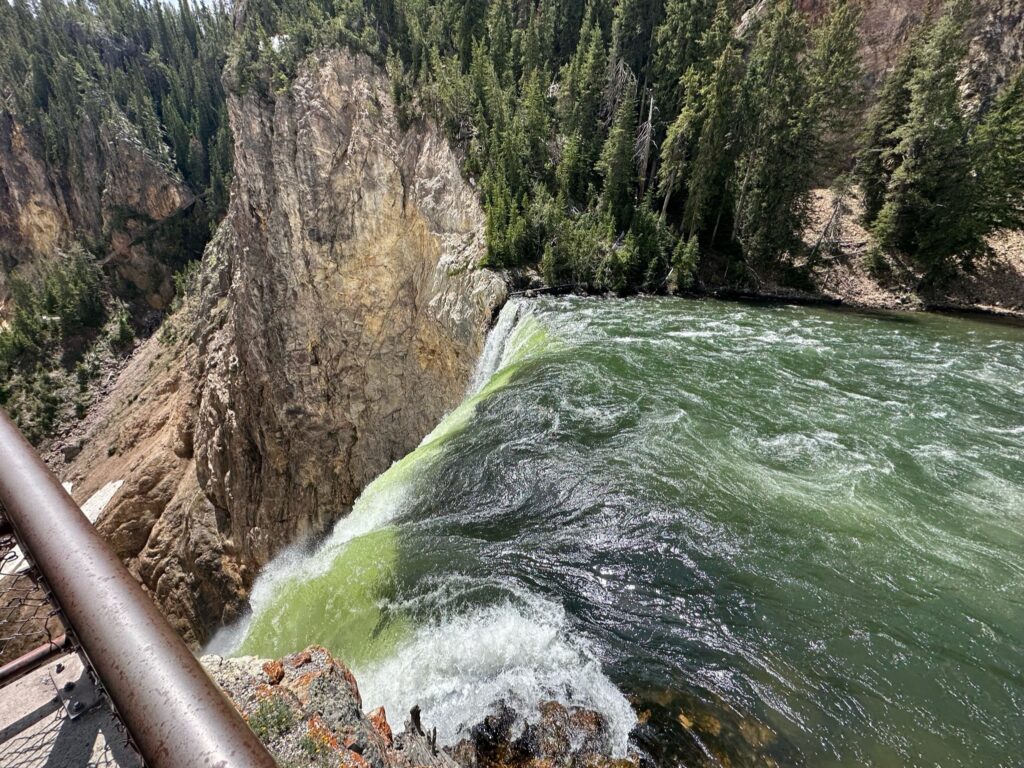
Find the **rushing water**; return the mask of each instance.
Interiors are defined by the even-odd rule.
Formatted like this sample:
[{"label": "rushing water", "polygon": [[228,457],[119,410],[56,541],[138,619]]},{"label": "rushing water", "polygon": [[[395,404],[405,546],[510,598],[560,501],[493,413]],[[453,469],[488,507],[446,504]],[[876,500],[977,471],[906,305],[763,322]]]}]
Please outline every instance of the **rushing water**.
[{"label": "rushing water", "polygon": [[352,662],[368,706],[386,705],[394,720],[418,702],[443,741],[452,742],[502,697],[527,714],[548,697],[597,708],[610,717],[618,751],[643,750],[661,764],[859,766],[1021,766],[1024,756],[1024,335],[1020,328],[928,315],[868,315],[802,308],[672,300],[551,299],[505,307],[466,400],[413,452],[372,484],[328,539],[311,552],[295,549],[271,564],[254,590],[252,619],[217,641],[233,651],[276,656],[319,641]]}]

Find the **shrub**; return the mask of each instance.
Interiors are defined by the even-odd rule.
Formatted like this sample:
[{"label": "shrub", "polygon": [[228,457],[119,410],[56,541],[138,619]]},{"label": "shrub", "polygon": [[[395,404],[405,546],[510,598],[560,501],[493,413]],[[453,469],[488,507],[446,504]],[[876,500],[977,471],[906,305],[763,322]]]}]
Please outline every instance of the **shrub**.
[{"label": "shrub", "polygon": [[254,712],[249,717],[249,725],[259,738],[264,741],[272,740],[283,735],[292,728],[295,723],[295,715],[288,703],[280,696],[273,695],[259,702]]}]

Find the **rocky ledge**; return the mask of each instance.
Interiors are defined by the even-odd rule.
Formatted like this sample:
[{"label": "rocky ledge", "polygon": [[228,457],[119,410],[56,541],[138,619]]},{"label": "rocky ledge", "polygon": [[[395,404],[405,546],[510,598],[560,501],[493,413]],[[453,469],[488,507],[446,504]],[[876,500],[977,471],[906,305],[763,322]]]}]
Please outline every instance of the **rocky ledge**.
[{"label": "rocky ledge", "polygon": [[436,729],[430,728],[429,715],[415,707],[406,715],[403,732],[394,732],[382,707],[365,714],[356,679],[348,667],[322,647],[314,646],[278,660],[206,656],[201,661],[283,768],[622,768],[636,768],[636,761],[613,759],[606,718],[593,710],[566,706],[554,701],[543,703],[536,721],[525,725],[516,712],[502,702],[496,703],[493,712],[467,732],[467,737],[452,747],[441,747],[436,744]]}]

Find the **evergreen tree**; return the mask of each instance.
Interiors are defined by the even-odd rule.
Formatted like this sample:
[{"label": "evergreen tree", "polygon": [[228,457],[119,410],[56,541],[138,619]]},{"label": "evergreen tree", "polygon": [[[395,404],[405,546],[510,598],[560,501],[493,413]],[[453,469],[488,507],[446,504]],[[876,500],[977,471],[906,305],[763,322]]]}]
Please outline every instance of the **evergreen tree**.
[{"label": "evergreen tree", "polygon": [[971,204],[974,182],[967,146],[967,133],[957,81],[958,67],[964,53],[963,28],[951,12],[939,20],[921,49],[919,62],[909,81],[910,104],[906,120],[895,132],[898,143],[891,155],[898,164],[887,186],[883,206],[871,230],[880,247],[913,255],[931,276],[947,268],[949,259],[977,248],[977,239],[971,223]]},{"label": "evergreen tree", "polygon": [[636,176],[634,164],[634,143],[636,135],[636,113],[635,84],[630,84],[617,107],[611,127],[600,156],[596,170],[603,179],[600,206],[610,215],[616,231],[621,232],[627,229],[632,218]]},{"label": "evergreen tree", "polygon": [[[742,69],[741,57],[736,45],[729,41],[716,61],[707,84],[702,92],[703,112],[700,132],[695,150],[684,213],[684,230],[690,240],[705,231],[707,215],[713,210],[717,211],[708,242],[713,244],[716,240],[727,197],[727,181],[735,162],[734,128],[732,124]],[[691,249],[691,255],[697,252]]]},{"label": "evergreen tree", "polygon": [[976,175],[972,215],[979,238],[1001,229],[1024,229],[1024,68],[1021,68],[998,96],[991,110],[983,119],[971,138],[969,149]]},{"label": "evergreen tree", "polygon": [[861,186],[864,209],[864,220],[869,226],[875,222],[885,202],[885,196],[893,170],[898,163],[894,156],[899,142],[898,131],[907,118],[911,98],[910,81],[917,64],[919,46],[915,43],[910,45],[898,62],[895,68],[886,78],[876,104],[871,110],[855,168],[855,177]]},{"label": "evergreen tree", "polygon": [[[701,41],[716,11],[716,3],[712,0],[666,0],[664,19],[657,29],[653,54],[653,67],[657,104],[662,113],[669,116],[678,114],[682,107],[684,88],[681,83],[684,73],[702,58]],[[723,0],[719,5],[727,14],[726,4]]]},{"label": "evergreen tree", "polygon": [[747,124],[740,126],[742,146],[732,179],[735,196],[734,235],[741,245],[748,263],[766,265],[795,247],[806,215],[806,202],[810,184],[809,121],[806,109],[809,94],[806,74],[800,66],[800,57],[805,47],[805,25],[792,0],[776,0],[755,41],[742,85],[738,114],[743,116]]},{"label": "evergreen tree", "polygon": [[816,171],[823,180],[840,173],[848,173],[852,168],[850,160],[854,153],[854,137],[856,117],[862,110],[862,68],[859,57],[859,41],[858,31],[861,15],[859,8],[844,0],[840,0],[812,36],[812,47],[806,63],[808,72],[810,96],[807,112],[811,125],[812,152],[817,162]]}]

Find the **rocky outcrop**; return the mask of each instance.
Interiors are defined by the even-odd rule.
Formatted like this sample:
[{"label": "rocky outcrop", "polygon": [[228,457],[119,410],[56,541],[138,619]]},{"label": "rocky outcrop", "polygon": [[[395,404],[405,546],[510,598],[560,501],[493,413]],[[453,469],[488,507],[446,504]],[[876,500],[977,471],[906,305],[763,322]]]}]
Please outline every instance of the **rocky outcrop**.
[{"label": "rocky outcrop", "polygon": [[967,58],[968,68],[964,78],[965,88],[969,103],[977,109],[986,107],[1003,86],[1024,63],[1024,0],[990,0],[980,3],[975,11]]},{"label": "rocky outcrop", "polygon": [[365,715],[357,681],[346,665],[321,647],[314,646],[279,660],[262,660],[251,657],[228,659],[206,655],[201,661],[281,765],[301,767],[334,766],[365,768],[635,768],[638,763],[631,759],[612,759],[606,721],[599,713],[578,707],[568,708],[554,701],[544,703],[535,721],[525,724],[514,711],[501,703],[456,746],[439,747],[424,713],[416,707],[409,713],[402,732],[394,733],[383,707]]},{"label": "rocky outcrop", "polygon": [[36,136],[9,113],[0,109],[0,255],[0,302],[7,297],[7,276],[18,269],[30,269],[77,242],[105,252],[105,266],[121,286],[123,295],[136,296],[152,309],[165,309],[173,296],[173,273],[184,262],[180,242],[167,242],[160,229],[190,215],[195,198],[167,157],[158,156],[144,145],[134,127],[112,107],[109,116],[100,122],[84,114],[73,142],[75,159],[57,168],[45,161],[45,153]]},{"label": "rocky outcrop", "polygon": [[229,212],[206,253],[201,281],[184,309],[133,361],[98,416],[68,474],[83,497],[113,478],[126,481],[97,525],[187,639],[201,643],[212,628],[235,617],[259,568],[287,543],[322,530],[345,513],[364,486],[417,443],[461,398],[495,311],[505,299],[505,284],[496,274],[476,268],[484,253],[482,212],[475,191],[461,178],[459,162],[441,133],[427,122],[399,129],[385,74],[366,57],[336,51],[309,58],[288,92],[267,100],[252,92],[228,97],[235,149],[235,178]]}]

